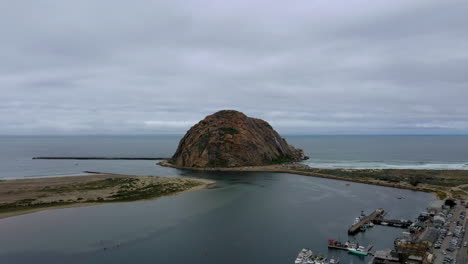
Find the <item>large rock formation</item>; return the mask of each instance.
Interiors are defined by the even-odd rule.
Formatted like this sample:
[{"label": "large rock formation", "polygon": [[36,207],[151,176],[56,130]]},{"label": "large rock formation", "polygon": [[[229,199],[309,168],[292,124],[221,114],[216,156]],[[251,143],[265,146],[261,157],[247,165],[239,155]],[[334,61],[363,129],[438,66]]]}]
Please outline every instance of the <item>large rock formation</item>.
[{"label": "large rock formation", "polygon": [[225,167],[256,166],[302,160],[306,158],[302,150],[294,148],[290,145],[264,120],[249,117],[240,112],[232,110],[223,110],[210,115],[192,127],[181,140],[177,150],[170,162],[178,167]]}]

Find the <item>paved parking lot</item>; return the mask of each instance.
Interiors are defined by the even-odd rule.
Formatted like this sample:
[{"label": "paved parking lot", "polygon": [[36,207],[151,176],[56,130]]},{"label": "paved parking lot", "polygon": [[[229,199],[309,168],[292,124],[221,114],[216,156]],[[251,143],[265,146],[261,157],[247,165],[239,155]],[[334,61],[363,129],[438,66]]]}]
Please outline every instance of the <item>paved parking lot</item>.
[{"label": "paved parking lot", "polygon": [[[463,231],[467,229],[468,217],[466,217],[468,213],[464,205],[458,205],[450,210],[451,217],[446,220],[451,223],[444,227],[447,231],[443,237],[442,243],[440,249],[434,249],[433,251],[435,258],[434,264],[452,263],[461,264],[468,264],[468,258],[467,253],[468,247],[464,247],[465,241],[468,241],[468,233]],[[462,212],[465,212],[464,218],[460,217]],[[451,247],[454,251],[450,252]]]},{"label": "paved parking lot", "polygon": [[[464,264],[468,264],[468,247],[462,247],[462,248],[458,250],[457,259],[458,263]],[[468,241],[468,232],[465,232],[464,238],[463,239],[464,243]],[[466,231],[467,228],[468,222],[468,217],[466,218],[465,219],[465,223],[464,227]],[[464,210],[467,212],[468,215],[468,210]]]}]

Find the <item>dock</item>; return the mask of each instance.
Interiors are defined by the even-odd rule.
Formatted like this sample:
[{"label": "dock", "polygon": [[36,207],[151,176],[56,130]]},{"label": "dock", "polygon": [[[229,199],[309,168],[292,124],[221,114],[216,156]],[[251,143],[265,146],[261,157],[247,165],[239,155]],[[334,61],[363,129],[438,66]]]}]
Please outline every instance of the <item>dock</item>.
[{"label": "dock", "polygon": [[364,225],[368,223],[373,222],[377,218],[381,218],[385,211],[381,208],[379,208],[369,215],[362,218],[359,222],[348,229],[348,234],[355,234],[360,231],[360,228]]},{"label": "dock", "polygon": [[359,243],[357,242],[352,243],[348,241],[345,243],[340,242],[333,239],[328,239],[328,248],[331,249],[343,250],[347,251],[354,250],[354,251],[358,248],[359,248],[359,252],[363,253],[367,253],[369,255],[373,255],[373,251],[372,253],[371,250],[373,247],[372,243],[371,245],[370,243],[365,250],[361,250],[365,248],[364,247],[359,245]]},{"label": "dock", "polygon": [[408,228],[412,223],[411,221],[401,220],[393,220],[385,219],[381,217],[378,217],[373,220],[374,225],[375,224],[387,226],[390,226],[404,228]]}]

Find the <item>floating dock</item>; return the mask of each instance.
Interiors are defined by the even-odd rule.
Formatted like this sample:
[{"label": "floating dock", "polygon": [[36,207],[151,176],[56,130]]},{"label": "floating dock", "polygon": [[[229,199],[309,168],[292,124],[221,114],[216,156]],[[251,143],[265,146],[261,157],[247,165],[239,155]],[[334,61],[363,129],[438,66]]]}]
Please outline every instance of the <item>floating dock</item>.
[{"label": "floating dock", "polygon": [[375,219],[380,218],[382,217],[385,211],[381,208],[377,209],[374,212],[367,216],[362,217],[362,219],[357,223],[352,226],[348,229],[348,234],[355,234],[360,231],[360,228],[364,225],[371,222],[374,222]]}]

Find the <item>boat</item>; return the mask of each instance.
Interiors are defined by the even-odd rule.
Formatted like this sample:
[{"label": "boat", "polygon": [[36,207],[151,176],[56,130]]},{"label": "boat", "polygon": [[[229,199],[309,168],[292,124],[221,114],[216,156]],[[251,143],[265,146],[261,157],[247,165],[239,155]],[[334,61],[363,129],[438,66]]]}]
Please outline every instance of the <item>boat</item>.
[{"label": "boat", "polygon": [[389,224],[386,222],[381,222],[381,225],[387,226]]},{"label": "boat", "polygon": [[308,260],[313,254],[313,252],[309,249],[303,248],[299,253],[294,263],[297,264],[306,264]]},{"label": "boat", "polygon": [[331,239],[328,239],[328,247],[331,248],[347,250],[348,247],[354,246],[349,241],[345,243]]},{"label": "boat", "polygon": [[315,254],[309,249],[303,248],[299,253],[294,263],[297,264],[339,264],[339,259],[337,258],[332,258],[328,259],[321,256],[317,254]]},{"label": "boat", "polygon": [[353,225],[354,225],[358,224],[361,220],[358,216],[357,218],[355,218]]},{"label": "boat", "polygon": [[357,247],[352,247],[348,248],[349,253],[357,255],[366,256],[368,255],[368,253],[363,246],[359,246]]}]

